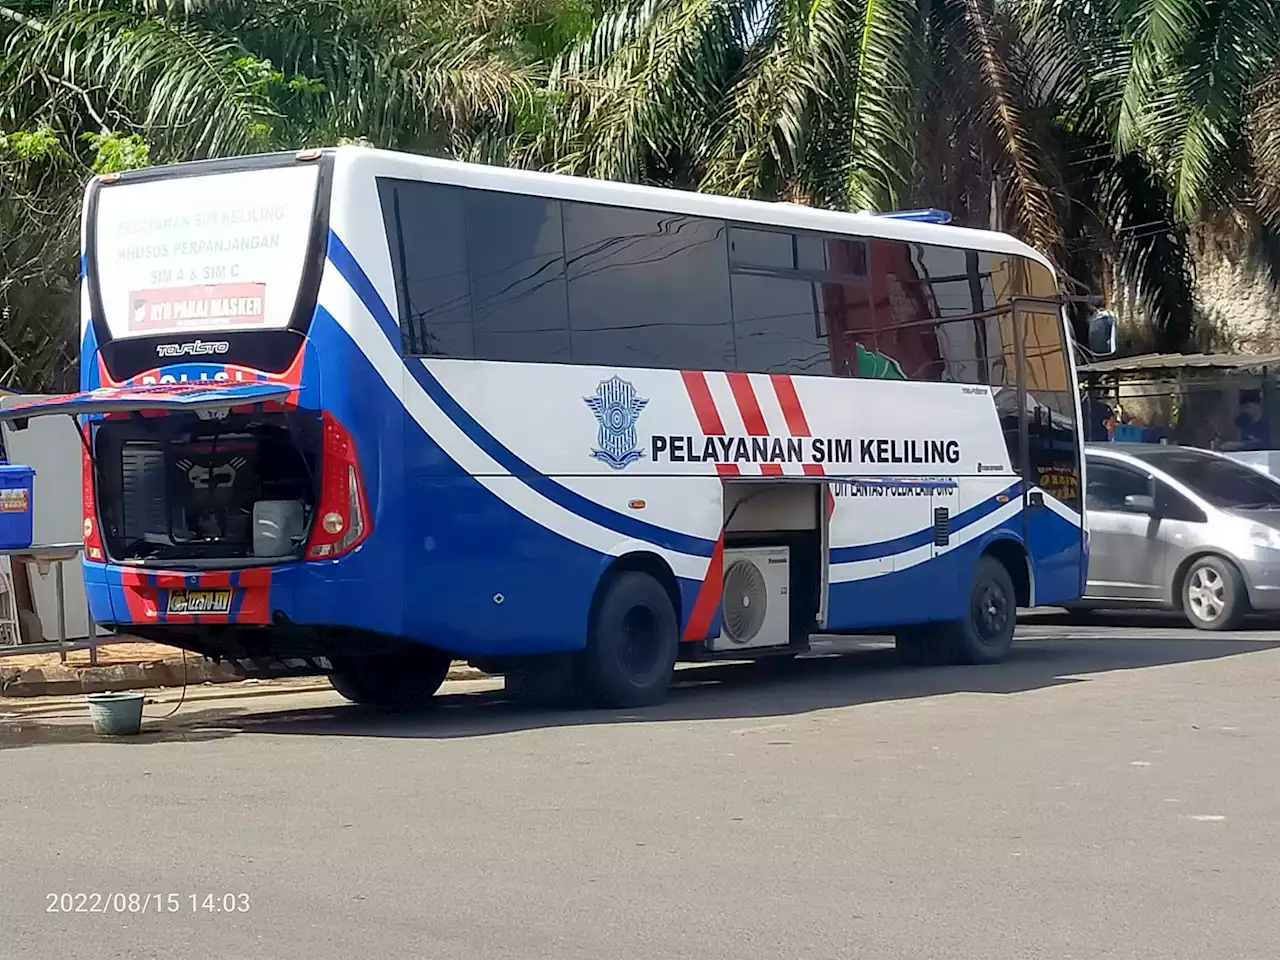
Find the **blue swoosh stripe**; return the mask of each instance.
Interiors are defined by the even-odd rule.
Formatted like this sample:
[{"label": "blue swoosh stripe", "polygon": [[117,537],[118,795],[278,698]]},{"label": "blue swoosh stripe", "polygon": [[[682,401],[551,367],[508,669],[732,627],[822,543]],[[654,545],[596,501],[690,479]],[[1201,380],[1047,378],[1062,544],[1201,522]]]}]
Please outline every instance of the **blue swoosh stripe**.
[{"label": "blue swoosh stripe", "polygon": [[[831,549],[829,563],[835,564],[882,558],[902,553],[932,543],[935,531],[930,527],[902,537],[876,543]],[[1003,506],[1000,497],[1011,498],[1018,495],[1020,480],[996,495],[952,517],[950,530],[954,534],[969,526]]]},{"label": "blue swoosh stripe", "polygon": [[[428,395],[466,436],[512,475],[543,496],[575,515],[627,537],[646,541],[680,553],[710,558],[715,542],[658,526],[619,513],[588,499],[541,474],[504,446],[463,409],[423,364],[406,358],[405,367]],[[400,332],[397,322],[350,251],[331,229],[329,236],[329,260],[347,282],[393,345],[399,352]]]},{"label": "blue swoosh stripe", "polygon": [[228,621],[232,623],[238,623],[246,591],[241,588],[241,571],[233,570],[229,579],[229,586],[232,591],[232,605],[229,611]]},{"label": "blue swoosh stripe", "polygon": [[159,588],[158,575],[153,572],[144,573],[144,584],[156,592],[157,620],[160,623],[167,623],[168,590]]}]

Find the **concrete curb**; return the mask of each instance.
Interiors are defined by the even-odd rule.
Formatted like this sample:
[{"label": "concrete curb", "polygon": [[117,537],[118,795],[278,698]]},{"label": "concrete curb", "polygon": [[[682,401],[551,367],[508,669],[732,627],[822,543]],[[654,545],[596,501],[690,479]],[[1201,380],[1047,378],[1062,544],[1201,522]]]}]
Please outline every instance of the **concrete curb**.
[{"label": "concrete curb", "polygon": [[[90,667],[69,667],[61,665],[48,667],[8,668],[0,667],[0,696],[17,698],[59,696],[115,691],[150,689],[182,686],[185,678],[187,686],[238,682],[247,679],[225,662],[218,664],[204,657],[190,657],[185,662],[180,659]],[[454,663],[448,674],[448,680],[468,680],[485,678],[485,674],[463,663]],[[262,683],[271,683],[271,679],[264,679]]]}]

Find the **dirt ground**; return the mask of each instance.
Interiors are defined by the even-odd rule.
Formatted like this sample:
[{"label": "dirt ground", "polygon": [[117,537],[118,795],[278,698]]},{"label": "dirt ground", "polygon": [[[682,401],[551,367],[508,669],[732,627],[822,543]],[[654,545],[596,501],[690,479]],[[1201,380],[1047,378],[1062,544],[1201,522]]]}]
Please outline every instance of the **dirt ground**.
[{"label": "dirt ground", "polygon": [[[97,647],[98,666],[145,663],[182,658],[182,650],[159,644],[142,642],[113,642]],[[51,652],[0,656],[0,666],[19,668],[55,667],[61,665],[72,667],[86,667],[90,665],[90,650],[84,649],[69,652],[64,665],[58,652]]]}]

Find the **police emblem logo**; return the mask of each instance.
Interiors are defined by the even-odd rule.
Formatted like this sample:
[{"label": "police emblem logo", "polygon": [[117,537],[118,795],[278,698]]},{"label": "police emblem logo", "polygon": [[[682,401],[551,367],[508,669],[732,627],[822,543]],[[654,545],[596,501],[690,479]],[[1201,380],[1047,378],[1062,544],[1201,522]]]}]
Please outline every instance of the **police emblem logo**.
[{"label": "police emblem logo", "polygon": [[593,412],[598,422],[597,446],[590,455],[619,471],[645,455],[638,445],[636,426],[639,415],[649,401],[639,397],[633,385],[616,375],[600,383],[594,396],[585,397],[584,401]]}]

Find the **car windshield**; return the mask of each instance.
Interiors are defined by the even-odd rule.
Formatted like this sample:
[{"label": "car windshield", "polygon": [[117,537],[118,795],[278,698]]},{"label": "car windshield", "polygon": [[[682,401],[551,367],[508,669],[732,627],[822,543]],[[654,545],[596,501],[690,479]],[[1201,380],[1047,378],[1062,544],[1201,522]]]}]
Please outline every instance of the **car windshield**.
[{"label": "car windshield", "polygon": [[1260,471],[1228,458],[1191,450],[1166,449],[1141,455],[1142,459],[1184,484],[1215,507],[1233,509],[1280,509],[1280,483]]}]

